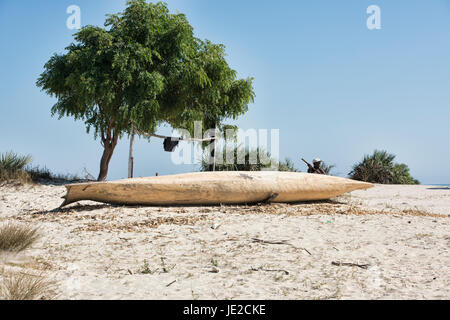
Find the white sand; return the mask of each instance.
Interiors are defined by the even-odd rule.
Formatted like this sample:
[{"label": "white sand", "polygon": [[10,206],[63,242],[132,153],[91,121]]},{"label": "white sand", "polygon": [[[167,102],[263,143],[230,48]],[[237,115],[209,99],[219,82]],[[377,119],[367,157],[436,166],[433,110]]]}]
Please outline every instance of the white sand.
[{"label": "white sand", "polygon": [[[312,204],[210,207],[125,207],[105,205],[92,202],[80,202],[60,211],[48,211],[59,206],[65,190],[62,186],[0,186],[0,223],[12,220],[39,226],[41,237],[32,248],[15,257],[2,257],[4,271],[14,270],[41,272],[56,282],[54,289],[59,299],[389,299],[450,299],[450,189],[432,189],[426,186],[378,186],[367,191],[358,191],[329,202]],[[332,262],[368,264],[368,269],[353,266],[336,266]],[[416,210],[422,210],[439,215],[424,216]],[[360,214],[368,210],[379,210],[380,214]],[[148,263],[148,273],[143,273],[145,259]],[[417,215],[405,215],[403,209],[414,209],[408,213]]]}]

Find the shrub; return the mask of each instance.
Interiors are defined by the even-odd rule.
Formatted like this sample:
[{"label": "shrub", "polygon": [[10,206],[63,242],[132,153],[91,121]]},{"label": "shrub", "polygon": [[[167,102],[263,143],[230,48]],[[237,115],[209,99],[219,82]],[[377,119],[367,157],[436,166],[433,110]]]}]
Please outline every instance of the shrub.
[{"label": "shrub", "polygon": [[43,276],[39,275],[33,275],[26,273],[21,273],[18,272],[14,273],[9,273],[2,276],[3,280],[0,289],[0,293],[2,297],[7,300],[23,300],[46,299],[50,299],[54,297],[50,294],[49,290],[53,283],[47,280]]},{"label": "shrub", "polygon": [[28,167],[26,170],[28,174],[29,174],[32,181],[36,182],[42,180],[52,180],[53,178],[53,176],[49,169],[45,168],[47,167],[42,168],[38,167]]},{"label": "shrub", "polygon": [[9,222],[11,223],[6,223],[0,226],[0,250],[7,251],[18,252],[24,250],[30,246],[36,241],[38,237],[37,228],[29,227],[30,226]]},{"label": "shrub", "polygon": [[332,174],[331,173],[331,170],[336,167],[335,166],[334,164],[326,164],[323,160],[320,165],[320,168],[328,175]]},{"label": "shrub", "polygon": [[301,171],[296,168],[295,169],[294,163],[288,158],[285,159],[285,160],[279,163],[278,167],[278,171],[295,172],[299,172]]},{"label": "shrub", "polygon": [[50,170],[45,167],[42,168],[38,166],[31,167],[32,157],[29,155],[25,156],[19,155],[16,153],[12,151],[0,154],[0,182],[6,181],[7,182],[13,181],[21,183],[25,183],[38,182],[42,180],[49,180],[70,181],[81,180],[78,176],[67,174],[68,175],[53,174]]},{"label": "shrub", "polygon": [[30,181],[30,175],[26,172],[25,167],[31,163],[32,159],[31,155],[23,156],[19,155],[11,151],[4,153],[0,154],[0,181],[18,180],[22,182],[26,182]]},{"label": "shrub", "polygon": [[30,167],[26,169],[27,172],[30,176],[32,181],[34,182],[38,182],[42,180],[61,181],[65,182],[66,181],[73,181],[82,180],[81,178],[74,174],[55,174],[45,167],[42,168],[38,166],[36,167]]},{"label": "shrub", "polygon": [[406,164],[395,164],[393,170],[394,174],[393,175],[393,179],[392,183],[395,184],[420,184],[420,182],[416,179],[415,179],[410,175],[409,168]]},{"label": "shrub", "polygon": [[365,155],[362,161],[354,165],[348,176],[352,179],[368,182],[384,184],[419,184],[419,181],[411,177],[408,166],[405,164],[398,164],[394,162],[395,156],[396,155],[390,154],[386,151],[375,150],[372,155]]},{"label": "shrub", "polygon": [[[216,151],[216,158],[215,171],[260,171],[263,169],[268,169],[271,167],[271,163],[276,162],[271,157],[270,153],[262,149],[258,148],[250,150],[239,146],[232,149],[224,149],[221,151]],[[279,162],[278,169],[280,171],[290,171],[294,172],[298,171],[294,166],[292,161],[286,158],[283,162]],[[200,171],[204,172],[208,171],[212,171],[209,161],[209,155],[205,154],[202,159],[200,165]],[[227,163],[227,154],[229,158],[230,152],[232,154],[233,163]],[[218,159],[222,159],[221,163],[219,163]]]}]

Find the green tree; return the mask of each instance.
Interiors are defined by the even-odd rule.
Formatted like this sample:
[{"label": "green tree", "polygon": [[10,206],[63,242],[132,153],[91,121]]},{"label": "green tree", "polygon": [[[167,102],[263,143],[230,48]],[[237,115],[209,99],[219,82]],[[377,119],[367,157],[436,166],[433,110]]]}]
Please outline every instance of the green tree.
[{"label": "green tree", "polygon": [[393,162],[396,156],[385,151],[375,150],[372,155],[365,155],[362,161],[354,165],[351,172],[349,174],[350,178],[353,179],[368,182],[384,184],[419,184],[419,181],[411,177],[408,166],[405,164],[400,164]]},{"label": "green tree", "polygon": [[236,72],[229,67],[225,59],[225,46],[194,38],[193,29],[183,14],[171,14],[164,3],[149,4],[144,0],[133,0],[128,2],[124,12],[107,16],[104,28],[93,26],[85,26],[75,34],[75,43],[70,44],[64,54],[56,54],[46,63],[44,71],[37,81],[37,86],[50,95],[57,98],[57,102],[52,108],[52,115],[67,116],[84,121],[88,132],[93,129],[95,138],[100,137],[103,152],[100,163],[99,182],[106,179],[109,163],[120,136],[131,133],[133,124],[140,132],[154,133],[160,124],[164,123],[193,132],[193,121],[201,120],[206,128],[212,124],[220,127],[226,118],[235,118],[247,111],[248,105],[254,98],[252,79],[236,79]]}]

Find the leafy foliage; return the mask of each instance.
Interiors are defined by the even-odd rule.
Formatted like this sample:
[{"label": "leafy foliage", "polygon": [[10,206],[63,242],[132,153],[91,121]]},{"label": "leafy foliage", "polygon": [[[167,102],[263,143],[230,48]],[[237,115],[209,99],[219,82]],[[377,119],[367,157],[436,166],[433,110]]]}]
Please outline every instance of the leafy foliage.
[{"label": "leafy foliage", "polygon": [[411,177],[408,166],[405,164],[398,164],[394,162],[395,156],[396,155],[390,154],[386,151],[375,150],[372,155],[365,155],[362,161],[354,165],[352,170],[349,174],[350,178],[352,179],[375,183],[388,184],[419,184],[419,181]]},{"label": "leafy foliage", "polygon": [[285,159],[285,160],[279,163],[278,167],[278,171],[296,172],[300,172],[300,170],[296,168],[295,167],[293,161],[288,158]]},{"label": "leafy foliage", "polygon": [[333,164],[328,164],[323,161],[322,161],[320,165],[320,168],[328,175],[330,175],[333,168],[335,168],[335,165]]},{"label": "leafy foliage", "polygon": [[[260,171],[264,169],[268,169],[271,167],[271,163],[276,163],[275,159],[272,159],[270,153],[262,149],[258,148],[250,150],[249,149],[245,149],[241,146],[237,146],[236,148],[230,149],[223,148],[221,151],[216,153],[216,158],[215,171]],[[298,170],[294,167],[293,163],[290,159],[286,159],[278,164],[278,171],[288,171],[297,172]],[[200,171],[204,172],[212,170],[209,154],[204,154],[200,164]],[[228,156],[229,161],[226,160]],[[222,161],[218,160],[222,159]]]},{"label": "leafy foliage", "polygon": [[60,117],[69,116],[85,122],[88,132],[93,128],[95,137],[100,136],[104,151],[102,158],[99,180],[105,179],[112,154],[121,135],[131,133],[132,123],[141,131],[153,134],[160,124],[166,123],[175,128],[182,128],[193,132],[193,121],[201,120],[206,128],[221,127],[223,119],[235,118],[247,111],[248,105],[254,98],[252,79],[236,79],[236,72],[229,67],[225,59],[225,46],[201,40],[193,36],[193,29],[183,14],[170,14],[166,4],[160,3],[148,3],[144,0],[127,1],[127,7],[124,12],[107,16],[104,28],[92,26],[85,26],[75,34],[75,42],[68,46],[65,54],[56,54],[45,64],[45,70],[37,81],[37,85],[50,95],[59,99],[52,109],[52,114]]}]

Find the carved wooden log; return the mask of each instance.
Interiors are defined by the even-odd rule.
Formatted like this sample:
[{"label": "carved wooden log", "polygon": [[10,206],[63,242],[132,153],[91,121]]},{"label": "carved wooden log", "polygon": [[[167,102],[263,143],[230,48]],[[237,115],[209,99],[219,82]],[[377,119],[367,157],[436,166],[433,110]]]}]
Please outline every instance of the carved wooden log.
[{"label": "carved wooden log", "polygon": [[263,201],[278,202],[292,202],[328,199],[354,190],[371,188],[373,184],[332,176],[315,174],[269,171],[235,172],[201,172],[173,175],[128,179],[106,182],[97,182],[66,185],[67,192],[63,206],[81,200],[91,200],[105,203],[133,205],[197,205],[254,203]]}]

